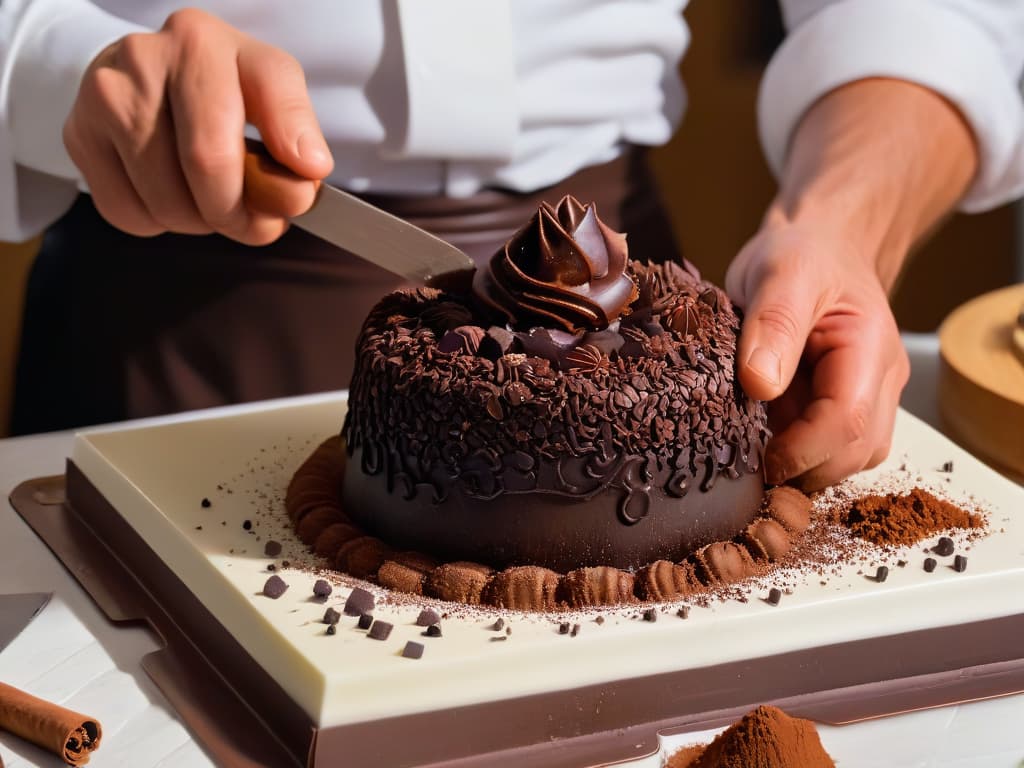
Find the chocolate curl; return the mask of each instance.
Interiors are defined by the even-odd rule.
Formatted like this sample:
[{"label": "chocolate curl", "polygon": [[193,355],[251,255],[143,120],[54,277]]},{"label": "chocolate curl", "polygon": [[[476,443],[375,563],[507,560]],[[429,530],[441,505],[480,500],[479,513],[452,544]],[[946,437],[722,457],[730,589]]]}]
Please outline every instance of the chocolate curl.
[{"label": "chocolate curl", "polygon": [[92,752],[100,746],[101,728],[98,721],[39,698],[0,682],[0,728],[16,735],[63,758],[68,765],[77,766],[87,763]]}]

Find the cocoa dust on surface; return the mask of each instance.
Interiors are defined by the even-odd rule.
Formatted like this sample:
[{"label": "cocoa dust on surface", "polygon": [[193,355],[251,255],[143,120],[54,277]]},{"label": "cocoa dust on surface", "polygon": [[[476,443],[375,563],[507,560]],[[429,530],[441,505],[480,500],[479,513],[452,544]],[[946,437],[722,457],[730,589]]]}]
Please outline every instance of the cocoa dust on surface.
[{"label": "cocoa dust on surface", "polygon": [[880,546],[910,545],[938,532],[954,528],[979,528],[985,524],[981,515],[967,511],[920,488],[915,488],[904,495],[891,494],[869,495],[858,498],[851,503],[848,509],[839,513],[839,522],[848,527],[852,534]]},{"label": "cocoa dust on surface", "polygon": [[822,746],[813,721],[791,717],[776,707],[762,705],[746,715],[738,722],[731,726],[706,747],[687,747],[672,755],[666,764],[666,768],[835,768],[835,764]]}]

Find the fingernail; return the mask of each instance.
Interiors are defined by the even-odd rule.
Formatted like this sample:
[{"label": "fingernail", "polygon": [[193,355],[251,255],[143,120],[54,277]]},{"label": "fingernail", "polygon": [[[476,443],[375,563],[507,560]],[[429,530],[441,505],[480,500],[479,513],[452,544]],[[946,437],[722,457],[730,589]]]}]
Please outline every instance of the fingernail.
[{"label": "fingernail", "polygon": [[305,133],[300,136],[297,142],[296,149],[300,158],[308,162],[319,164],[331,163],[331,156],[328,148],[322,138],[317,133]]},{"label": "fingernail", "polygon": [[756,347],[747,359],[747,367],[774,386],[779,386],[781,379],[781,361],[779,356],[774,350],[764,347]]}]

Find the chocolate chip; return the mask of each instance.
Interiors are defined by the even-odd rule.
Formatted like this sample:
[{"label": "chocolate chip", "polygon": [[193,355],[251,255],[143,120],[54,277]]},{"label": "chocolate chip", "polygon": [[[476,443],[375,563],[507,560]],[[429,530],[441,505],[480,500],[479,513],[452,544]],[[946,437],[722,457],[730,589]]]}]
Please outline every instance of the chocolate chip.
[{"label": "chocolate chip", "polygon": [[689,615],[690,611],[690,607],[684,605],[679,608],[676,613],[677,616],[682,619],[687,619]]},{"label": "chocolate chip", "polygon": [[901,559],[897,561],[897,567],[903,568],[908,564],[906,560]]},{"label": "chocolate chip", "polygon": [[268,597],[274,599],[278,599],[288,589],[288,585],[280,576],[272,575],[266,581],[263,588],[263,594]]},{"label": "chocolate chip", "polygon": [[644,611],[643,616],[643,620],[649,622],[656,622],[658,617],[658,611],[654,608],[649,608]]},{"label": "chocolate chip", "polygon": [[243,529],[247,531],[252,529],[252,524],[251,520],[246,519],[248,520],[244,520],[242,525]]},{"label": "chocolate chip", "polygon": [[963,555],[957,555],[954,559],[953,565],[953,569],[957,572],[965,572],[967,565],[967,557]]},{"label": "chocolate chip", "polygon": [[494,631],[500,631],[505,627],[504,619],[499,618],[491,625],[490,629]]},{"label": "chocolate chip", "polygon": [[336,626],[334,623],[330,623],[326,630],[326,634],[332,636],[336,634]]},{"label": "chocolate chip", "polygon": [[428,626],[422,634],[427,637],[442,637],[442,630],[440,624],[433,624]]},{"label": "chocolate chip", "polygon": [[202,526],[200,525],[196,526],[195,525],[195,530],[200,531],[202,530]]},{"label": "chocolate chip", "polygon": [[326,609],[322,622],[331,625],[336,624],[340,621],[341,615],[336,609],[330,607]]},{"label": "chocolate chip", "polygon": [[318,598],[325,599],[331,595],[332,591],[332,587],[330,583],[323,579],[318,579],[313,586],[313,595]]},{"label": "chocolate chip", "polygon": [[932,549],[934,553],[940,556],[947,556],[952,554],[955,550],[955,545],[952,539],[948,537],[941,537]]},{"label": "chocolate chip", "polygon": [[579,633],[581,628],[580,624],[576,623],[577,624],[573,624],[572,628],[570,631],[570,636],[573,637],[577,636]]},{"label": "chocolate chip", "polygon": [[201,507],[205,509],[205,508],[209,508],[213,505],[209,498],[204,497],[201,501]]},{"label": "chocolate chip", "polygon": [[428,627],[439,623],[440,617],[437,612],[432,609],[422,609],[416,620],[416,626]]},{"label": "chocolate chip", "polygon": [[[368,637],[375,640],[384,641],[389,637],[393,627],[391,623],[379,620],[373,622],[369,628]],[[360,624],[362,621],[362,616],[360,619]]]},{"label": "chocolate chip", "polygon": [[343,610],[346,615],[357,616],[372,612],[375,606],[375,600],[373,594],[363,588],[355,587],[351,592],[346,600]]},{"label": "chocolate chip", "polygon": [[264,552],[265,556],[270,557],[276,557],[282,552],[282,544],[273,540],[268,540],[265,545]]},{"label": "chocolate chip", "polygon": [[883,565],[877,568],[875,576],[875,581],[879,583],[885,582],[889,574],[889,568]]},{"label": "chocolate chip", "polygon": [[926,558],[924,562],[924,570],[930,573],[934,571],[936,567],[937,563],[934,558]]},{"label": "chocolate chip", "polygon": [[567,622],[562,622],[559,626],[558,633],[564,635],[569,633],[570,629],[570,624]]},{"label": "chocolate chip", "polygon": [[270,572],[275,572],[277,568],[275,564],[271,563],[267,565],[267,570]]},{"label": "chocolate chip", "polygon": [[605,621],[604,617],[599,615],[594,620],[598,625],[602,625]]},{"label": "chocolate chip", "polygon": [[766,599],[769,604],[775,606],[779,604],[781,600],[782,594],[781,590],[777,588],[772,588],[769,593],[767,599]]},{"label": "chocolate chip", "polygon": [[953,462],[950,460],[945,462],[942,466],[940,471],[950,473],[948,472],[952,472],[954,467]]},{"label": "chocolate chip", "polygon": [[424,645],[420,643],[408,640],[402,651],[402,656],[411,659],[420,659],[424,652]]}]

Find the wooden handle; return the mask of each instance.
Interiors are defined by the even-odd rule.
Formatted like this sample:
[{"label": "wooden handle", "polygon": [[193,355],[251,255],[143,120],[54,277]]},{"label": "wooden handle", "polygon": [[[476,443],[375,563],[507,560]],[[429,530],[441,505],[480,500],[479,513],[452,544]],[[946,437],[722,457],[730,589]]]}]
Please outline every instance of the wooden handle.
[{"label": "wooden handle", "polygon": [[285,216],[290,218],[302,212],[294,210],[296,196],[301,200],[308,185],[318,186],[319,182],[299,176],[272,158],[262,143],[246,138],[246,149],[244,161],[244,199],[249,208],[266,213]]}]

